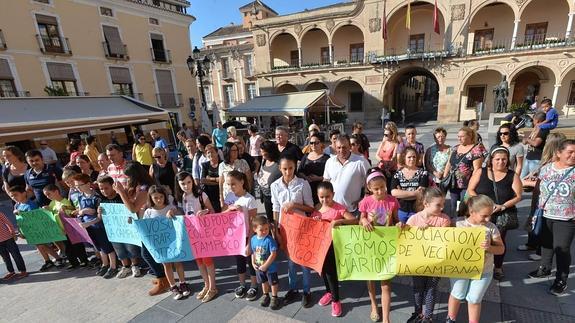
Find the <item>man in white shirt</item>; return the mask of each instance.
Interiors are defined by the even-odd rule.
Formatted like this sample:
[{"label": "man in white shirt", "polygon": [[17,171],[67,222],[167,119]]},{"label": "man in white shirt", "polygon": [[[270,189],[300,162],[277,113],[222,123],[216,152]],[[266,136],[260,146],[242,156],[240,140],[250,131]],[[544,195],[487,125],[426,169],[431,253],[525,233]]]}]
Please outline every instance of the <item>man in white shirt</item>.
[{"label": "man in white shirt", "polygon": [[47,141],[43,140],[40,143],[40,151],[42,155],[44,163],[45,164],[49,166],[52,166],[56,164],[58,160],[57,156],[54,150],[49,147]]},{"label": "man in white shirt", "polygon": [[323,176],[324,180],[331,182],[334,188],[334,200],[339,203],[345,206],[348,211],[356,215],[358,204],[362,196],[362,190],[365,184],[367,171],[370,167],[366,159],[358,155],[352,154],[350,142],[348,135],[339,135],[336,141],[336,148],[337,154],[329,159],[326,163]]}]

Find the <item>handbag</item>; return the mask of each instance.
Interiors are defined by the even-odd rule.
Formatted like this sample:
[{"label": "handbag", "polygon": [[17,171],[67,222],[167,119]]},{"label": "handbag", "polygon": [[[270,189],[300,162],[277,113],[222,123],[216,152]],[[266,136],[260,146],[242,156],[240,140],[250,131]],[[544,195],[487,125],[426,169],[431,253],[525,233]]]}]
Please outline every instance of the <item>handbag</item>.
[{"label": "handbag", "polygon": [[[455,187],[456,185],[456,179],[455,172],[458,166],[466,155],[474,149],[477,145],[476,143],[471,149],[462,155],[457,162],[453,165],[452,165],[450,170],[447,175],[438,184],[440,189],[444,192],[446,192],[450,189]],[[454,152],[457,153],[457,151]]]},{"label": "handbag", "polygon": [[555,194],[558,189],[559,184],[575,169],[575,167],[571,167],[571,169],[566,172],[559,181],[555,182],[555,189],[549,195],[545,201],[542,206],[537,208],[534,213],[532,223],[532,233],[536,236],[542,235],[543,227],[543,222],[544,212],[545,206],[549,200],[551,196]]},{"label": "handbag", "polygon": [[[503,211],[498,212],[497,216],[492,220],[500,231],[504,231],[517,229],[519,226],[519,224],[516,207],[512,209],[507,209]],[[498,195],[498,191],[496,186],[494,173],[492,169],[490,169],[493,177],[492,181],[496,204],[501,205],[499,201]]]}]

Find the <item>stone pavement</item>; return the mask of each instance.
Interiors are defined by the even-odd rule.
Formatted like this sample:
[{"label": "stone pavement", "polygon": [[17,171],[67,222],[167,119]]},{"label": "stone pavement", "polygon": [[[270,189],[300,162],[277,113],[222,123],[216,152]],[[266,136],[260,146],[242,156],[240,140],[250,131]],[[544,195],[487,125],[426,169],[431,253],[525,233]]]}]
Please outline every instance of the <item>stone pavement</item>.
[{"label": "stone pavement", "polygon": [[[320,307],[317,302],[323,293],[323,282],[317,274],[312,274],[312,291],[315,305],[305,310],[298,302],[288,305],[275,312],[259,307],[259,301],[250,302],[243,299],[234,299],[233,290],[237,285],[234,259],[216,258],[217,278],[220,295],[209,303],[203,304],[196,300],[193,294],[186,300],[175,301],[167,294],[154,297],[147,297],[147,291],[151,286],[151,277],[104,280],[94,276],[94,270],[81,269],[70,272],[54,270],[43,273],[36,272],[43,262],[33,247],[19,241],[22,252],[31,275],[18,282],[0,285],[1,322],[74,322],[83,321],[106,322],[176,322],[287,322],[369,322],[370,305],[365,282],[342,282],[340,287],[344,313],[342,318],[331,318],[329,308]],[[492,282],[483,303],[482,322],[575,322],[575,275],[570,276],[567,293],[559,298],[546,293],[553,279],[528,279],[526,274],[538,264],[527,259],[528,253],[516,251],[516,247],[526,241],[526,232],[519,229],[508,233],[508,250],[504,267],[506,276],[502,282]],[[402,277],[393,279],[391,322],[405,322],[413,310],[413,304],[410,278]],[[440,298],[436,308],[436,321],[441,322],[446,315],[449,284],[448,279],[443,279],[440,285]],[[195,293],[201,289],[201,281],[195,263],[186,263],[186,273]],[[432,132],[436,125],[429,124],[419,127],[419,140],[427,146],[432,143]],[[287,289],[287,266],[285,258],[280,259],[280,297]],[[382,134],[381,129],[368,129],[367,134],[372,142],[371,156],[373,156]],[[526,194],[519,205],[520,220],[524,221],[528,211],[530,194]],[[457,124],[445,125],[449,133],[448,144],[455,143]],[[0,201],[0,211],[10,215],[10,201]],[[462,305],[458,319],[462,322],[467,319],[465,305]],[[575,121],[561,120],[562,125],[575,126]],[[5,267],[0,264],[0,275],[5,275]],[[486,129],[482,129],[481,134],[486,138]],[[260,204],[259,211],[264,211]]]}]

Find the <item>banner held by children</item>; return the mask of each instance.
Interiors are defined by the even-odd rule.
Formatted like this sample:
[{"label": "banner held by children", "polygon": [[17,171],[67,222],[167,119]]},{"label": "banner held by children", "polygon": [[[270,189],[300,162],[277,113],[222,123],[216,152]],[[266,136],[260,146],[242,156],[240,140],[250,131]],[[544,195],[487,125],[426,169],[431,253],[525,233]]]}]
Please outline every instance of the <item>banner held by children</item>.
[{"label": "banner held by children", "polygon": [[397,258],[398,262],[397,271],[399,275],[479,279],[483,271],[485,250],[479,246],[485,240],[485,230],[481,228],[447,228],[431,227],[423,229],[414,227],[401,230],[398,240],[399,245]]},{"label": "banner held by children", "polygon": [[110,242],[122,243],[126,243],[141,246],[141,239],[134,225],[129,225],[128,218],[138,219],[137,215],[129,211],[124,204],[116,203],[101,203],[100,206],[102,209],[102,220],[106,229],[106,233]]},{"label": "banner held by children", "polygon": [[64,227],[66,233],[69,239],[72,244],[83,243],[88,243],[94,245],[85,228],[83,228],[76,218],[71,218],[64,215],[60,212],[59,216]]},{"label": "banner held by children", "polygon": [[212,214],[201,216],[185,216],[184,219],[192,250],[195,257],[200,258],[239,255],[245,255],[246,237],[245,215],[241,212],[227,212],[225,213]]},{"label": "banner held by children", "polygon": [[321,273],[325,258],[331,244],[331,223],[324,221],[319,221],[295,214],[286,213],[281,216],[281,234],[283,239],[282,244],[287,247],[287,251],[289,256],[292,261],[303,266],[313,269],[319,273]]},{"label": "banner held by children", "polygon": [[150,253],[156,262],[160,263],[179,262],[194,260],[191,249],[189,239],[187,235],[183,216],[177,216],[172,219],[163,216],[149,219],[134,220],[135,225],[143,243]]},{"label": "banner held by children", "polygon": [[390,227],[376,226],[371,232],[358,225],[336,226],[332,231],[338,278],[340,281],[347,280],[388,280],[395,276],[396,272],[396,257],[398,233],[399,228],[395,227]]},{"label": "banner held by children", "polygon": [[22,212],[16,216],[17,222],[20,232],[24,235],[27,242],[29,244],[35,245],[67,240],[66,237],[59,226],[53,213],[47,210],[41,209],[37,209],[29,212]]}]

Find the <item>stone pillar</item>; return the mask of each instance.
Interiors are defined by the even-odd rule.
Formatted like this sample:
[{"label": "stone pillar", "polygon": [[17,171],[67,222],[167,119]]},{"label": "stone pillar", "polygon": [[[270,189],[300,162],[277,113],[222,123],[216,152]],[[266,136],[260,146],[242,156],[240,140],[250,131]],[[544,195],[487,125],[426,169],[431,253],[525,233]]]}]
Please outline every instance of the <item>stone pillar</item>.
[{"label": "stone pillar", "polygon": [[519,28],[519,24],[520,20],[515,20],[514,23],[514,28],[513,32],[512,41],[510,49],[514,49],[516,45],[518,29]]},{"label": "stone pillar", "polygon": [[329,59],[329,64],[332,65],[333,65],[333,53],[332,44],[330,43],[328,43]]},{"label": "stone pillar", "polygon": [[552,102],[555,107],[557,107],[557,98],[559,89],[561,86],[561,84],[555,84],[554,86],[554,90],[552,98]]},{"label": "stone pillar", "polygon": [[573,12],[568,14],[568,21],[565,36],[566,40],[567,40],[571,37],[571,33],[573,22],[573,17],[575,13],[574,14]]},{"label": "stone pillar", "polygon": [[298,47],[298,67],[301,67],[302,65],[302,52],[301,47]]}]

